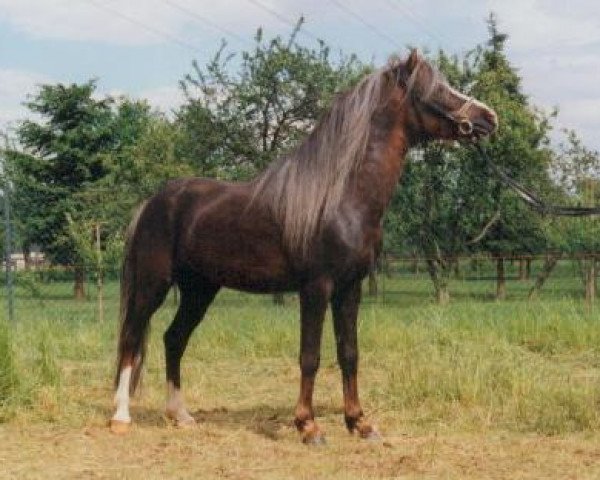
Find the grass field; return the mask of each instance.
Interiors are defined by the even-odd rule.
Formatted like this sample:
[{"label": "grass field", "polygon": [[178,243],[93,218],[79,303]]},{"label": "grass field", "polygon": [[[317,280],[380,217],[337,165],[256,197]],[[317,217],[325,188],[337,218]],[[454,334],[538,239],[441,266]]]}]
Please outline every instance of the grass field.
[{"label": "grass field", "polygon": [[405,273],[382,281],[386,293],[376,298],[366,297],[360,315],[361,383],[363,407],[384,434],[384,444],[369,444],[349,435],[343,427],[340,377],[336,364],[329,317],[315,396],[318,419],[327,433],[328,446],[312,449],[301,444],[291,422],[299,381],[297,362],[299,329],[297,300],[291,295],[284,306],[274,306],[269,298],[223,291],[190,342],[183,364],[183,387],[191,410],[199,424],[194,429],[178,430],[164,419],[164,365],[161,335],[176,310],[171,296],[154,318],[142,393],[133,400],[134,427],[127,437],[114,437],[105,426],[112,412],[112,384],[116,340],[117,282],[107,285],[107,322],[97,324],[94,299],[76,304],[70,297],[70,284],[59,282],[21,287],[16,298],[17,324],[0,323],[0,477],[13,478],[426,478],[600,478],[600,310],[583,306],[581,283],[571,265],[564,262],[536,301],[524,301],[530,283],[508,280],[508,301],[494,302],[491,270],[451,284],[453,302],[442,309],[433,303],[428,278]]}]

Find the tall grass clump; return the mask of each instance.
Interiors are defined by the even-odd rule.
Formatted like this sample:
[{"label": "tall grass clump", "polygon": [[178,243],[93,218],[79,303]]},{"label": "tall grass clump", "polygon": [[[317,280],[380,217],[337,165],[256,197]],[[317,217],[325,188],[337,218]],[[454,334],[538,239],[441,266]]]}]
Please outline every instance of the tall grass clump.
[{"label": "tall grass clump", "polygon": [[18,378],[15,363],[15,358],[9,328],[4,322],[0,322],[0,422],[6,420],[7,414],[7,407],[12,404],[16,393],[18,389]]},{"label": "tall grass clump", "polygon": [[0,421],[9,419],[20,414],[28,415],[34,411],[47,419],[52,418],[47,415],[49,410],[56,410],[59,404],[59,400],[61,381],[61,371],[57,351],[57,342],[50,330],[50,326],[43,322],[31,322],[27,320],[18,325],[10,325],[0,322]]},{"label": "tall grass clump", "polygon": [[403,411],[417,424],[425,426],[440,423],[470,429],[497,427],[511,430],[555,434],[600,428],[600,374],[591,358],[597,357],[597,347],[589,342],[598,336],[598,324],[588,322],[566,307],[564,312],[552,313],[548,309],[508,308],[509,315],[494,305],[485,312],[481,308],[479,317],[467,315],[464,308],[448,309],[429,308],[411,312],[412,319],[391,325],[389,318],[384,317],[378,331],[386,333],[378,337],[374,327],[366,329],[367,347],[375,351],[386,352],[375,368],[387,372],[373,392],[376,402],[384,402],[396,410]]},{"label": "tall grass clump", "polygon": [[56,341],[50,331],[48,325],[42,325],[38,332],[38,336],[33,365],[37,383],[42,386],[51,386],[56,387],[60,386],[61,375],[57,359],[57,350]]}]

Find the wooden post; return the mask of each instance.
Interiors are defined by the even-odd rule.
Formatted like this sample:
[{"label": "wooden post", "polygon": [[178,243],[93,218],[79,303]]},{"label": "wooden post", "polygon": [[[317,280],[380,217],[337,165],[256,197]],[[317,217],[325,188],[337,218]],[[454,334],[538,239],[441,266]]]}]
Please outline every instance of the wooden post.
[{"label": "wooden post", "polygon": [[596,261],[594,257],[587,259],[587,262],[583,261],[586,265],[585,280],[585,300],[588,307],[593,307],[595,302],[596,286],[596,270],[595,265]]},{"label": "wooden post", "polygon": [[497,257],[496,261],[497,263],[497,285],[496,300],[504,300],[506,297],[506,285],[504,263],[504,257]]},{"label": "wooden post", "polygon": [[10,216],[10,193],[8,180],[4,179],[3,186],[3,204],[5,228],[4,236],[5,262],[6,293],[7,299],[7,307],[8,319],[12,324],[14,321],[14,284],[12,262],[12,224]]},{"label": "wooden post", "polygon": [[77,264],[74,268],[74,274],[75,280],[74,287],[74,295],[75,299],[81,301],[85,300],[85,267],[81,264]]},{"label": "wooden post", "polygon": [[523,281],[527,279],[525,264],[526,260],[522,257],[520,257],[519,260],[519,277],[518,277],[520,281]]},{"label": "wooden post", "polygon": [[102,261],[101,238],[101,228],[100,223],[96,223],[95,226],[96,254],[97,252],[97,290],[98,312],[98,319],[99,323],[104,323],[104,306],[103,283],[103,270]]}]

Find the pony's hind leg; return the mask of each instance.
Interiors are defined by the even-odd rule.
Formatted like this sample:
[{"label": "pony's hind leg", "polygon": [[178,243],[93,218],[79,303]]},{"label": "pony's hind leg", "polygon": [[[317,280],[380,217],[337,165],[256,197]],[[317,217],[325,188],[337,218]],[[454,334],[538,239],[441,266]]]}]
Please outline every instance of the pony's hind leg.
[{"label": "pony's hind leg", "polygon": [[203,318],[206,311],[220,287],[200,281],[193,284],[188,284],[180,285],[181,293],[181,299],[179,308],[173,321],[164,335],[166,366],[167,394],[166,415],[179,426],[187,426],[192,425],[196,422],[186,409],[181,391],[180,364],[189,339],[193,331]]},{"label": "pony's hind leg", "polygon": [[136,292],[128,299],[123,300],[129,304],[126,309],[121,330],[119,344],[119,357],[114,402],[116,409],[110,423],[110,428],[113,433],[122,434],[127,432],[131,423],[131,417],[129,411],[130,394],[134,392],[140,377],[149,322],[152,315],[161,305],[169,289],[169,284],[167,280],[156,280],[147,282],[147,287]]}]

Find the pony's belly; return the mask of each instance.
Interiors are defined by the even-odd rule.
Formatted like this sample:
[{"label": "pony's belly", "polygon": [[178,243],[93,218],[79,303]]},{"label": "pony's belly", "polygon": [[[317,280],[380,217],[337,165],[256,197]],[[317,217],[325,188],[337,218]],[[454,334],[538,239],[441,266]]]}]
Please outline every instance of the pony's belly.
[{"label": "pony's belly", "polygon": [[289,292],[298,290],[298,285],[291,281],[266,279],[262,281],[243,281],[223,282],[221,283],[224,287],[250,293],[264,293],[262,294],[270,293]]},{"label": "pony's belly", "polygon": [[249,245],[245,239],[239,238],[237,242],[204,242],[192,250],[196,253],[187,258],[182,266],[191,270],[215,284],[225,287],[249,292],[264,293],[293,290],[298,288],[297,279],[281,250],[270,242],[266,242],[255,239],[256,243]]},{"label": "pony's belly", "polygon": [[214,267],[203,268],[200,273],[209,280],[214,283],[225,287],[248,292],[259,293],[267,293],[296,290],[299,287],[293,277],[285,272],[279,272],[271,270],[266,271],[262,268],[227,268],[212,266]]}]

